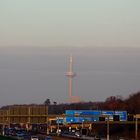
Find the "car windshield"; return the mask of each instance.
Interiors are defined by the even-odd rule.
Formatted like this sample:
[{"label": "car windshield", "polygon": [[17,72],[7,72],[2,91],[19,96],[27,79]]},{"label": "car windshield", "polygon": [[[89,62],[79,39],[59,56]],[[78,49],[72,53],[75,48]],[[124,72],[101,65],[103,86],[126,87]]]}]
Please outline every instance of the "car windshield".
[{"label": "car windshield", "polygon": [[30,138],[39,138],[37,136],[33,136]]},{"label": "car windshield", "polygon": [[52,138],[50,137],[46,137],[45,140],[52,140]]}]

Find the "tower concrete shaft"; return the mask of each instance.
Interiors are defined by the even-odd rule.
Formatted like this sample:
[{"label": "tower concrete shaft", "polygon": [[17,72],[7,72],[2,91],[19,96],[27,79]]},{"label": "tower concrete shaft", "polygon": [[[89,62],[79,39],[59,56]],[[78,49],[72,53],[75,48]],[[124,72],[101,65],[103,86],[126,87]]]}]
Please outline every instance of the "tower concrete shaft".
[{"label": "tower concrete shaft", "polygon": [[69,98],[72,99],[72,98],[73,93],[72,95],[73,88],[73,84],[72,80],[76,75],[73,71],[73,60],[72,56],[70,56],[69,69],[69,70],[66,74],[66,75],[69,79]]}]

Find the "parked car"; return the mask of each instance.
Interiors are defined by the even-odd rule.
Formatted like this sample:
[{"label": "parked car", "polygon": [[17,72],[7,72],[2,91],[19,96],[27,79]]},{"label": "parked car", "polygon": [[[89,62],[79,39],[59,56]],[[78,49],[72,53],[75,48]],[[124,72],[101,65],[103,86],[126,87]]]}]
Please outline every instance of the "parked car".
[{"label": "parked car", "polygon": [[31,136],[31,140],[39,140],[38,136]]},{"label": "parked car", "polygon": [[18,137],[23,137],[25,134],[21,132],[17,132],[16,135]]},{"label": "parked car", "polygon": [[53,140],[51,136],[47,136],[47,138],[46,136],[44,140]]},{"label": "parked car", "polygon": [[122,137],[120,137],[119,140],[126,140]]},{"label": "parked car", "polygon": [[78,131],[76,131],[75,134],[76,137],[81,137],[82,136],[80,132]]},{"label": "parked car", "polygon": [[95,135],[94,140],[101,140],[101,137],[99,135]]}]

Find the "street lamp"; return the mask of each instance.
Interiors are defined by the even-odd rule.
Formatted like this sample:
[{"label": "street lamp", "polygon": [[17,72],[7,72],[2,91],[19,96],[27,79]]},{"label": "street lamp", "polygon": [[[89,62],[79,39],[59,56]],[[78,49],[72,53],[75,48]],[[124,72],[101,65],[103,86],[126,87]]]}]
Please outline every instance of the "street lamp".
[{"label": "street lamp", "polygon": [[57,125],[58,123],[57,128],[57,134],[59,137],[59,116],[57,119]]},{"label": "street lamp", "polygon": [[84,118],[82,121],[82,128],[84,128]]},{"label": "street lamp", "polygon": [[109,114],[107,117],[107,140],[109,140]]}]

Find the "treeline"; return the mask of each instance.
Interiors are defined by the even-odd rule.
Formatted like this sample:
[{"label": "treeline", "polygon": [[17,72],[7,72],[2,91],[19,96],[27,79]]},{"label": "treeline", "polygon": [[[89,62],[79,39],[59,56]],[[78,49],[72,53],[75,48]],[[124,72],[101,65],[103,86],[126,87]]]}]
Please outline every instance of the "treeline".
[{"label": "treeline", "polygon": [[119,111],[125,110],[130,114],[140,114],[140,92],[136,92],[138,93],[131,94],[127,99],[124,99],[120,96],[111,96],[107,98],[104,102],[82,102],[78,103],[64,104],[56,104],[56,101],[55,104],[48,104],[49,108],[49,114],[61,114],[65,113],[65,110],[121,110]]},{"label": "treeline", "polygon": [[[74,103],[68,104],[70,103],[57,104],[57,102],[55,102],[51,103],[50,99],[47,98],[42,104],[44,104],[48,106],[49,110],[49,114],[61,114],[65,113],[65,110],[118,110],[122,111],[125,110],[130,114],[140,114],[140,92],[136,92],[138,93],[131,94],[127,99],[124,99],[120,96],[111,96],[107,98],[104,102],[84,102]],[[7,109],[11,106],[15,106],[13,105],[8,105],[0,108],[1,109]],[[38,105],[36,104],[29,104],[32,105]]]}]

